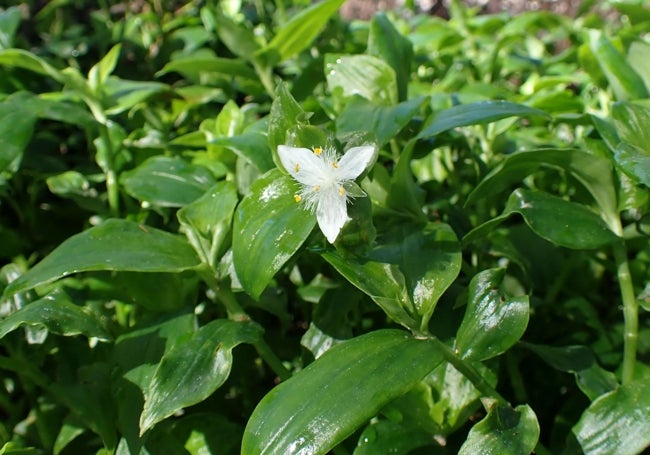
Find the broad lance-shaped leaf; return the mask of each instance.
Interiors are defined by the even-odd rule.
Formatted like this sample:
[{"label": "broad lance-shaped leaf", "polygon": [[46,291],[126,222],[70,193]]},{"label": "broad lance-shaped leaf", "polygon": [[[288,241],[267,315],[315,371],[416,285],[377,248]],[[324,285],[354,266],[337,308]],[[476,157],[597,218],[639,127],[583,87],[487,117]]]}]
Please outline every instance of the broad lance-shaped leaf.
[{"label": "broad lance-shaped leaf", "polygon": [[358,94],[377,105],[391,106],[396,104],[398,100],[395,71],[385,61],[373,56],[360,54],[356,55],[340,55],[328,54],[325,58],[325,69],[328,88],[343,104],[346,99]]},{"label": "broad lance-shaped leaf", "polygon": [[[593,196],[604,216],[617,216],[617,196],[612,167],[610,160],[580,150],[562,149],[540,149],[515,153],[509,156],[489,173],[469,195],[465,204],[469,206],[488,198],[501,198],[500,193],[508,189],[543,167],[565,170],[573,175]],[[598,131],[602,134],[607,124],[599,119],[594,118],[600,127]],[[615,144],[620,141],[616,137]]]},{"label": "broad lance-shaped leaf", "polygon": [[106,341],[110,340],[111,336],[102,325],[97,317],[86,311],[80,306],[74,304],[66,293],[58,289],[39,300],[29,303],[0,321],[0,339],[10,332],[21,326],[42,327],[53,333],[66,336],[80,335],[97,338]]},{"label": "broad lance-shaped leaf", "polygon": [[509,117],[548,116],[546,113],[540,110],[523,105],[505,101],[483,101],[473,103],[455,106],[445,110],[434,113],[427,121],[421,132],[418,134],[418,138],[424,138],[434,136],[442,132],[458,127],[495,122],[495,121]]},{"label": "broad lance-shaped leaf", "polygon": [[489,411],[488,415],[471,429],[467,439],[459,451],[459,455],[492,454],[530,454],[536,446],[539,437],[540,429],[535,413],[528,405],[521,405],[513,409],[508,406],[494,405]]},{"label": "broad lance-shaped leaf", "polygon": [[112,219],[69,238],[60,245],[40,262],[17,279],[9,284],[5,290],[6,296],[44,284],[74,273],[104,270],[148,272],[178,272],[194,268],[200,264],[200,260],[190,245],[183,237],[129,221],[120,219]]},{"label": "broad lance-shaped leaf", "polygon": [[203,195],[216,181],[214,177],[207,168],[189,163],[179,157],[156,156],[148,159],[134,169],[124,172],[121,177],[121,183],[127,192],[136,199],[158,207],[181,207],[192,202]]},{"label": "broad lance-shaped leaf", "polygon": [[257,54],[268,55],[270,63],[274,65],[292,57],[308,47],[321,31],[331,16],[335,14],[345,0],[325,0],[314,4],[309,7],[304,9],[289,20],[286,24],[282,25],[268,45],[268,46],[260,50]]},{"label": "broad lance-shaped leaf", "polygon": [[556,196],[541,192],[522,189],[517,189],[511,195],[502,214],[476,227],[463,238],[463,243],[467,244],[487,234],[514,214],[518,213],[523,217],[529,227],[539,236],[557,245],[574,249],[596,249],[620,239],[607,226],[603,219],[582,204],[570,202]]},{"label": "broad lance-shaped leaf", "polygon": [[650,187],[650,155],[637,147],[633,145],[622,142],[616,148],[614,157],[617,164],[625,173],[635,181],[644,185]]},{"label": "broad lance-shaped leaf", "polygon": [[294,201],[294,195],[298,190],[297,184],[288,176],[283,175],[279,170],[275,169],[265,174],[252,185],[250,193],[242,200],[235,213],[233,229],[233,259],[235,270],[243,288],[256,299],[269,283],[275,274],[300,247],[311,232],[316,222],[315,216]]},{"label": "broad lance-shaped leaf", "polygon": [[601,396],[593,402],[582,415],[577,424],[573,427],[573,431],[585,455],[633,455],[641,453],[650,445],[650,392],[650,381],[644,378],[622,386],[611,392]]},{"label": "broad lance-shaped leaf", "polygon": [[145,404],[140,420],[140,433],[142,434],[159,422],[179,410],[197,403],[205,399],[224,383],[229,376],[232,364],[232,349],[240,343],[255,343],[262,335],[262,328],[252,322],[238,322],[227,320],[215,320],[198,329],[188,341],[180,343],[163,356],[145,393]]},{"label": "broad lance-shaped leaf", "polygon": [[468,293],[468,303],[462,323],[457,333],[456,344],[456,350],[463,359],[485,360],[496,356],[504,352],[518,341],[525,331],[529,317],[529,305],[527,296],[519,297],[505,297],[499,289],[505,275],[505,269],[488,269],[477,274],[470,283]]},{"label": "broad lance-shaped leaf", "polygon": [[442,362],[442,356],[434,341],[417,339],[403,331],[386,329],[372,332],[334,346],[309,366],[275,388],[260,401],[248,422],[242,444],[241,453],[249,455],[294,454],[322,455],[328,452],[376,414],[387,403],[411,389],[430,371]]}]

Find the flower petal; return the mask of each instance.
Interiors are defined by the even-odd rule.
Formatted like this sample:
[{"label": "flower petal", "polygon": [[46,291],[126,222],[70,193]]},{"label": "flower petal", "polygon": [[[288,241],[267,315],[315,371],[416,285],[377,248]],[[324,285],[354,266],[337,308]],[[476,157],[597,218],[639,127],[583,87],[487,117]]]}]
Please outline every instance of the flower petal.
[{"label": "flower petal", "polygon": [[279,145],[277,150],[281,163],[293,178],[304,185],[312,186],[320,185],[325,174],[328,170],[326,165],[321,158],[314,154],[312,150],[305,148],[297,148],[284,145]]},{"label": "flower petal", "polygon": [[322,232],[330,243],[334,243],[343,226],[349,219],[347,215],[346,198],[339,193],[339,188],[335,186],[329,186],[322,191],[318,202],[317,213],[317,221]]},{"label": "flower petal", "polygon": [[375,145],[364,145],[366,146],[353,147],[347,151],[338,163],[338,172],[337,177],[341,180],[352,180],[358,177],[371,163],[376,158],[378,150]]}]

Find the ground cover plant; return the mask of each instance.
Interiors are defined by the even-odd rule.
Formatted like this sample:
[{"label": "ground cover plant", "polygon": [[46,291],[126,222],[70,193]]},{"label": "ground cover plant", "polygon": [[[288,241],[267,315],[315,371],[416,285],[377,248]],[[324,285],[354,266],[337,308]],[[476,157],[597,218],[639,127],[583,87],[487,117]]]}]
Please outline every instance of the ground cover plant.
[{"label": "ground cover plant", "polygon": [[452,0],[449,21],[404,9],[377,14],[368,21],[340,19],[341,1],[73,2],[20,2],[0,10],[0,241],[2,296],[0,310],[0,453],[5,454],[206,454],[528,454],[637,454],[650,446],[649,294],[650,78],[650,11],[640,2],[584,2],[575,19],[544,12],[483,15]]}]

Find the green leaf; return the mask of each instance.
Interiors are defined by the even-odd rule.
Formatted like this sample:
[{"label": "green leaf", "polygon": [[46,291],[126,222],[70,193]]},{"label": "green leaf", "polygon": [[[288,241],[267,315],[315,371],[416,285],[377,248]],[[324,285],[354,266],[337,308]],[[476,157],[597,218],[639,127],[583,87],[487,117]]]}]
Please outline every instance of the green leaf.
[{"label": "green leaf", "polygon": [[314,215],[296,203],[293,197],[298,190],[297,182],[275,169],[268,172],[253,184],[249,193],[242,201],[236,210],[233,229],[233,261],[237,275],[244,289],[254,298],[258,298],[275,274],[300,247],[311,232],[316,222]]},{"label": "green leaf", "polygon": [[314,4],[304,9],[290,19],[287,23],[282,25],[273,38],[266,47],[260,50],[258,54],[268,54],[272,55],[271,60],[273,66],[290,58],[307,48],[318,35],[325,26],[330,18],[336,13],[345,0],[325,0]]},{"label": "green leaf", "polygon": [[484,124],[510,117],[549,116],[545,112],[523,105],[506,101],[480,101],[478,102],[459,105],[434,113],[425,123],[425,125],[417,137],[424,138],[434,136],[440,133],[454,128],[478,124]]},{"label": "green leaf", "polygon": [[91,67],[88,74],[88,83],[91,89],[97,93],[99,93],[103,88],[104,84],[115,68],[119,59],[121,50],[121,44],[118,43],[109,50],[100,61]]},{"label": "green leaf", "polygon": [[398,265],[385,262],[366,260],[361,261],[351,258],[344,258],[336,253],[325,253],[321,256],[328,262],[344,277],[351,283],[366,294],[395,322],[413,330],[420,330],[420,321],[416,316],[416,312],[406,288],[405,278]]},{"label": "green leaf", "polygon": [[527,296],[517,297],[507,296],[499,289],[505,275],[505,269],[488,269],[479,273],[471,280],[468,291],[468,303],[462,323],[458,330],[456,340],[456,350],[462,358],[482,361],[494,357],[504,352],[516,343],[521,337],[526,329],[529,318],[529,305]]},{"label": "green leaf", "polygon": [[609,39],[599,32],[593,32],[590,38],[590,46],[617,99],[621,101],[648,98],[649,94],[643,80],[628,63],[625,57],[612,43]]},{"label": "green leaf", "polygon": [[172,72],[176,72],[181,74],[186,78],[193,80],[199,80],[202,74],[220,74],[228,76],[235,76],[253,80],[257,79],[257,75],[251,67],[243,60],[232,58],[221,58],[213,56],[203,55],[186,56],[168,62],[156,75],[159,76]]},{"label": "green leaf", "polygon": [[259,171],[263,173],[275,167],[271,151],[268,144],[268,140],[266,136],[257,132],[247,132],[240,135],[228,137],[220,137],[209,140],[209,144],[223,146],[229,149],[255,166]]},{"label": "green leaf", "polygon": [[31,109],[20,102],[20,98],[16,97],[10,97],[0,103],[0,173],[9,172],[15,172],[18,168],[25,148],[31,139],[35,123],[37,119],[37,114]]},{"label": "green leaf", "polygon": [[472,427],[466,441],[459,450],[459,455],[492,454],[527,455],[532,452],[538,441],[540,430],[536,415],[528,405],[521,405],[513,409],[508,406],[495,405],[489,411],[487,416]]},{"label": "green leaf", "polygon": [[288,137],[288,133],[300,125],[307,125],[305,113],[300,105],[293,97],[285,83],[280,83],[277,88],[277,95],[271,106],[269,123],[268,138],[269,147],[271,148],[273,160],[278,167],[282,169],[281,163],[277,155],[277,147],[284,144],[289,145]]},{"label": "green leaf", "polygon": [[391,180],[390,190],[387,196],[387,203],[389,207],[400,212],[405,212],[416,220],[422,220],[425,218],[423,214],[422,205],[424,201],[424,191],[415,181],[411,167],[412,163],[412,157],[416,141],[411,139],[405,146],[400,155],[399,160],[396,165]]},{"label": "green leaf", "polygon": [[126,80],[111,76],[107,79],[103,85],[103,91],[107,98],[107,105],[106,114],[111,115],[115,115],[128,110],[140,103],[142,103],[155,94],[168,90],[168,86],[159,82],[139,81]]},{"label": "green leaf", "polygon": [[417,98],[392,106],[378,106],[362,97],[354,96],[336,120],[336,131],[339,138],[362,131],[371,131],[376,138],[377,146],[380,148],[392,139],[408,124],[424,105],[426,98]]},{"label": "green leaf", "polygon": [[328,88],[341,104],[345,104],[346,99],[358,94],[377,105],[391,106],[397,104],[398,98],[395,72],[387,63],[380,59],[369,55],[338,55],[328,54],[325,58],[325,70]]},{"label": "green leaf", "polygon": [[0,51],[0,65],[4,65],[14,67],[21,68],[43,75],[49,76],[58,82],[63,83],[65,78],[61,72],[44,60],[38,57],[32,53],[21,49],[5,49]]},{"label": "green leaf", "polygon": [[537,171],[543,166],[565,170],[573,175],[592,195],[597,202],[604,215],[609,217],[618,216],[617,205],[617,196],[611,164],[607,159],[578,150],[556,149],[540,149],[515,153],[507,158],[488,174],[470,194],[465,204],[467,206],[474,204],[478,201],[489,196],[500,196],[499,193],[520,182],[527,176]]},{"label": "green leaf", "polygon": [[254,343],[262,336],[262,329],[254,322],[238,322],[227,320],[215,320],[197,330],[190,339],[185,342],[175,345],[173,349],[164,355],[154,374],[151,383],[146,391],[144,408],[140,420],[140,433],[143,434],[157,423],[179,410],[204,400],[223,384],[229,376],[232,364],[232,349],[242,343]]},{"label": "green leaf", "polygon": [[367,54],[374,56],[380,57],[391,66],[395,72],[397,85],[398,97],[399,102],[407,100],[407,88],[410,80],[413,55],[413,45],[409,39],[400,34],[392,23],[383,12],[377,12],[370,23]]},{"label": "green leaf", "polygon": [[599,397],[585,410],[578,422],[572,430],[586,455],[633,455],[641,453],[650,445],[650,434],[647,430],[650,426],[650,382],[644,378],[622,386],[613,391]]},{"label": "green leaf", "polygon": [[598,364],[591,350],[584,346],[575,346],[555,347],[526,343],[522,343],[523,346],[537,354],[547,363],[558,370],[575,374],[577,383],[579,387],[592,402],[598,397],[615,389],[619,385],[614,374],[601,368]]},{"label": "green leaf", "polygon": [[627,102],[616,102],[612,107],[611,115],[619,137],[621,141],[628,143],[643,151],[645,155],[650,156],[650,133],[647,127],[650,121],[650,108],[643,105]]},{"label": "green leaf", "polygon": [[220,39],[227,48],[236,55],[246,60],[251,60],[255,53],[261,48],[252,30],[246,27],[245,24],[236,22],[232,19],[222,14],[216,14],[214,17],[216,24],[216,31]]},{"label": "green leaf", "polygon": [[570,202],[558,197],[546,193],[521,189],[517,189],[510,196],[503,213],[499,216],[488,221],[471,230],[463,239],[463,243],[468,243],[491,232],[494,228],[516,213],[522,215],[528,226],[539,236],[557,245],[574,249],[596,249],[616,241],[620,239],[607,226],[603,219],[581,204]]},{"label": "green leaf", "polygon": [[9,284],[5,290],[6,296],[54,281],[70,274],[88,271],[112,270],[148,272],[179,272],[193,268],[200,264],[199,260],[192,248],[183,237],[125,220],[111,219],[67,239],[40,262],[17,279]]},{"label": "green leaf", "polygon": [[0,50],[7,49],[13,47],[14,38],[21,21],[21,13],[19,7],[12,6],[0,12]]},{"label": "green leaf", "polygon": [[437,346],[432,340],[419,340],[402,331],[386,329],[366,334],[333,347],[312,364],[272,390],[259,403],[248,422],[243,439],[241,452],[248,455],[302,453],[313,455],[325,454],[371,418],[387,403],[411,389],[430,371],[443,360]]},{"label": "green leaf", "polygon": [[615,151],[615,160],[619,167],[630,177],[636,182],[650,187],[650,154],[633,145],[623,142],[618,145]]},{"label": "green leaf", "polygon": [[[642,41],[634,41],[628,49],[627,60],[630,65],[643,80],[646,88],[650,90],[650,45]],[[646,10],[650,15],[650,10]]]},{"label": "green leaf", "polygon": [[100,322],[99,318],[94,315],[81,306],[75,305],[64,291],[58,289],[40,299],[29,303],[0,321],[0,339],[10,332],[22,326],[37,327],[42,327],[55,334],[66,336],[83,335],[87,337],[92,337],[107,341],[111,339],[110,335]]},{"label": "green leaf", "polygon": [[237,190],[232,182],[220,182],[207,191],[205,195],[178,211],[177,216],[179,221],[184,228],[189,241],[203,262],[210,265],[211,269],[216,270],[219,258],[223,252],[230,231],[234,211],[238,201]]},{"label": "green leaf", "polygon": [[421,429],[416,426],[388,420],[378,420],[370,423],[362,432],[357,446],[354,451],[354,455],[401,454],[408,454],[416,448],[437,445],[434,441],[431,434]]},{"label": "green leaf", "polygon": [[9,441],[4,444],[0,449],[0,455],[41,455],[42,451],[36,448],[30,447],[23,447],[19,444],[13,441]]},{"label": "green leaf", "polygon": [[154,156],[148,159],[135,169],[121,173],[121,183],[128,194],[140,201],[158,207],[182,207],[194,201],[205,194],[207,190],[215,184],[216,180],[209,170],[204,167],[189,163],[179,157]]}]

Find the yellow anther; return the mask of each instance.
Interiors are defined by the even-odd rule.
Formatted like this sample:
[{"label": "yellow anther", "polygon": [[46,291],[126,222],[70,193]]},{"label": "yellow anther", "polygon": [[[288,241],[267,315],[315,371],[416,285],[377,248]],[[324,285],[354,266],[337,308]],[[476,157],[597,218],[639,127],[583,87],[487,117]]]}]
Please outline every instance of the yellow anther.
[{"label": "yellow anther", "polygon": [[339,163],[333,162],[332,165],[334,168],[338,168],[339,167],[338,164]]},{"label": "yellow anther", "polygon": [[340,186],[339,189],[339,195],[341,196],[345,196],[345,191],[343,186]]},{"label": "yellow anther", "polygon": [[319,191],[320,189],[320,185],[316,185],[315,187],[314,185],[314,191]]},{"label": "yellow anther", "polygon": [[314,154],[316,155],[320,155],[322,152],[322,148],[320,147],[315,147],[314,150]]},{"label": "yellow anther", "polygon": [[302,198],[299,194],[295,194],[294,197],[295,202],[297,202],[297,203],[301,201],[302,199]]},{"label": "yellow anther", "polygon": [[299,172],[300,168],[300,167],[299,163],[296,163],[295,166],[295,172]]}]

